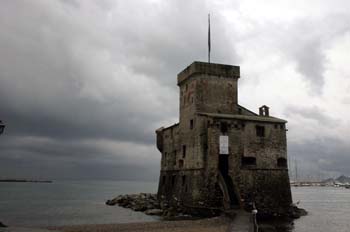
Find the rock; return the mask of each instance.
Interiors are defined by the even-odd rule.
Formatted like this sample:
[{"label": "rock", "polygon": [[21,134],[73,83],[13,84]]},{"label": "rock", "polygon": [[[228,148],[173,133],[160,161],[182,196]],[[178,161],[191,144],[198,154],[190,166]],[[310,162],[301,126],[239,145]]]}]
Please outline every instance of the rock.
[{"label": "rock", "polygon": [[1,222],[0,223],[0,227],[4,227],[2,228],[8,227],[6,225]]},{"label": "rock", "polygon": [[117,204],[116,200],[115,202],[114,199],[111,200],[108,200],[106,201],[106,205],[108,205],[112,206]]},{"label": "rock", "polygon": [[296,206],[292,206],[291,209],[290,213],[290,217],[296,219],[302,217],[300,216],[305,216],[307,215],[307,211],[305,209],[299,208]]},{"label": "rock", "polygon": [[149,215],[153,215],[160,216],[163,214],[163,210],[159,209],[149,209],[145,211],[145,214]]},{"label": "rock", "polygon": [[145,205],[139,204],[136,204],[130,208],[133,209],[135,211],[143,211],[147,210],[147,206],[146,208]]},{"label": "rock", "polygon": [[120,195],[115,198],[111,200],[106,200],[106,205],[118,205],[125,208],[130,208],[135,211],[144,211],[148,210],[159,209],[160,207],[156,194],[145,193],[141,193],[139,194],[134,194]]},{"label": "rock", "polygon": [[301,208],[298,208],[299,214],[301,216],[306,216],[308,214],[306,210]]}]

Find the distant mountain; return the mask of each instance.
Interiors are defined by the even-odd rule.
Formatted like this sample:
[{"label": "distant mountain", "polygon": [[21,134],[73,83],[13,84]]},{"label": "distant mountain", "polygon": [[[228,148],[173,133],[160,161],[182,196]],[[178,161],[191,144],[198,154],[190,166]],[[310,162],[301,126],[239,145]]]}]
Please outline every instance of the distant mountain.
[{"label": "distant mountain", "polygon": [[350,183],[350,177],[342,175],[340,176],[336,179],[334,180],[341,183]]},{"label": "distant mountain", "polygon": [[336,182],[344,184],[349,184],[350,182],[350,177],[343,175],[339,176],[339,177],[335,179],[333,178],[329,178],[321,181],[321,183],[330,184],[332,184]]},{"label": "distant mountain", "polygon": [[321,183],[330,184],[334,184],[335,180],[332,178],[327,178],[329,179],[322,180]]}]

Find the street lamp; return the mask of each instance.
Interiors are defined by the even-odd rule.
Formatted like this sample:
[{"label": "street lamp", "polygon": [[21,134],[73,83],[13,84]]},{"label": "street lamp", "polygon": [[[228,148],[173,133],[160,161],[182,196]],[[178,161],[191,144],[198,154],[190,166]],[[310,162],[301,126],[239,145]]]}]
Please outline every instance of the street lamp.
[{"label": "street lamp", "polygon": [[0,120],[0,134],[2,134],[3,133],[5,128],[5,124]]}]

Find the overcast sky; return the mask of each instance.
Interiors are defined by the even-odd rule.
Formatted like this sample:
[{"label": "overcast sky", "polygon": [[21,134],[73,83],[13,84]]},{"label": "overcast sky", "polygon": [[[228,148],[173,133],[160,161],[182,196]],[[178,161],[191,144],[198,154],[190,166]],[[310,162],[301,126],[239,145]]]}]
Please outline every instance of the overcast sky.
[{"label": "overcast sky", "polygon": [[157,180],[159,173],[160,155],[155,146],[155,129],[176,123],[178,119],[178,88],[176,84],[176,75],[193,61],[207,61],[207,13],[211,12],[212,52],[212,62],[237,65],[241,66],[241,77],[239,81],[239,103],[256,112],[259,106],[265,104],[269,106],[272,115],[288,120],[288,152],[292,166],[298,162],[299,176],[311,176],[324,178],[341,174],[350,175],[350,67],[349,63],[350,39],[350,1],[280,1],[254,1],[152,0],[146,1],[99,0],[93,1],[63,0],[59,1],[35,0],[1,0],[0,8],[0,117],[7,125],[5,132],[0,138],[0,177],[63,179],[120,179]]}]

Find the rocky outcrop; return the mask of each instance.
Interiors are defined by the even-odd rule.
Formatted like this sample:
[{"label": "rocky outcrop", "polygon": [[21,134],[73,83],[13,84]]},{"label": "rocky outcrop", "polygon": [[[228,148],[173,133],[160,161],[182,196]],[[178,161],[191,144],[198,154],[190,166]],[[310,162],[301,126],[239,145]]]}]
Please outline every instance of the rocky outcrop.
[{"label": "rocky outcrop", "polygon": [[[266,207],[267,208],[258,208],[258,210],[257,219],[265,221],[265,220],[282,219],[291,220],[299,218],[302,216],[306,216],[308,212],[304,209],[300,208],[295,204],[291,204],[288,208],[284,207],[273,211],[270,209]],[[245,209],[248,211],[252,210],[251,209],[247,207]]]},{"label": "rocky outcrop", "polygon": [[307,211],[305,209],[299,208],[295,205],[292,205],[289,211],[289,214],[288,214],[290,218],[295,219],[302,217],[300,216],[305,216],[307,215]]},{"label": "rocky outcrop", "polygon": [[191,215],[183,211],[181,207],[175,208],[168,205],[164,203],[160,204],[157,198],[157,194],[143,193],[138,194],[134,194],[120,195],[113,199],[106,201],[106,205],[111,205],[109,206],[117,205],[125,208],[129,208],[135,211],[143,212],[148,215],[162,216],[165,219],[173,220],[174,219],[183,219],[194,218]]},{"label": "rocky outcrop", "polygon": [[[132,194],[120,195],[113,199],[106,201],[106,205],[111,205],[109,206],[117,205],[125,208],[129,208],[135,211],[143,212],[148,215],[152,215],[161,216],[165,219],[186,219],[196,217],[211,217],[214,215],[207,215],[200,211],[192,212],[187,211],[180,206],[176,207],[171,206],[163,202],[160,204],[157,198],[157,194],[143,193],[138,194]],[[299,208],[293,203],[286,212],[282,213],[275,213],[273,214],[264,212],[264,210],[258,209],[258,214],[257,216],[259,220],[269,220],[275,218],[285,218],[290,220],[298,218],[307,214],[307,212],[303,209]],[[249,211],[252,209],[245,209]]]},{"label": "rocky outcrop", "polygon": [[107,200],[106,204],[111,206],[114,205],[118,205],[125,208],[129,208],[135,211],[140,211],[144,212],[149,215],[163,215],[163,211],[164,210],[160,209],[160,205],[157,199],[157,195],[155,194],[145,193],[141,193],[139,194],[134,194],[120,195],[115,198],[111,200]]}]

